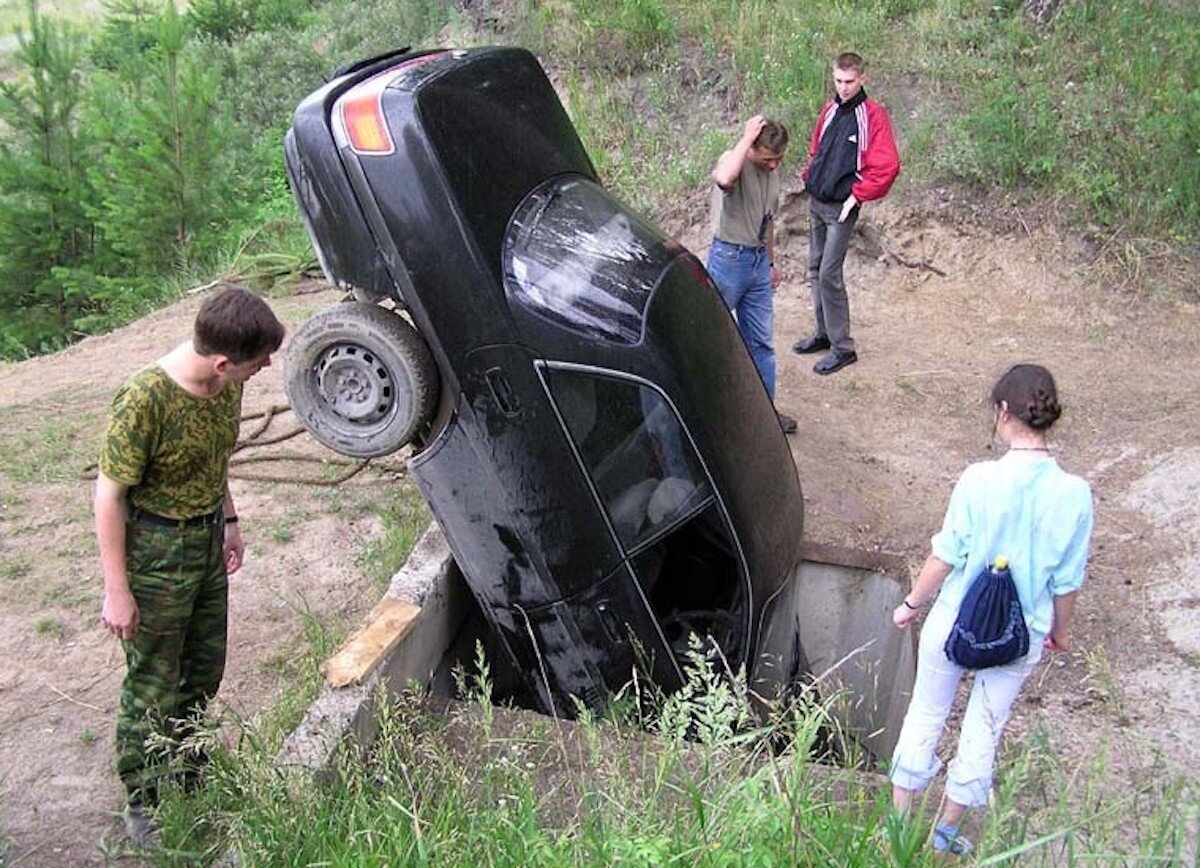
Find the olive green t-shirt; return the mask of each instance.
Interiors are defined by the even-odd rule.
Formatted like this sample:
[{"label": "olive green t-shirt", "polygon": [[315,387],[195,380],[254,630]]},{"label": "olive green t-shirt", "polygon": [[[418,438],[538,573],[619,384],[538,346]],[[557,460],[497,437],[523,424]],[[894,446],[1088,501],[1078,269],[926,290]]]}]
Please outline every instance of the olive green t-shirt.
[{"label": "olive green t-shirt", "polygon": [[711,206],[711,220],[713,236],[726,242],[754,247],[766,245],[763,233],[764,225],[777,212],[780,193],[779,171],[766,171],[747,159],[736,183],[726,191],[714,184]]},{"label": "olive green t-shirt", "polygon": [[229,381],[215,397],[203,398],[193,395],[171,379],[157,362],[133,374],[117,392],[112,402],[99,468],[109,478],[128,487],[130,505],[171,519],[185,519],[214,512],[223,500],[226,488],[228,465],[239,431],[243,384]]}]

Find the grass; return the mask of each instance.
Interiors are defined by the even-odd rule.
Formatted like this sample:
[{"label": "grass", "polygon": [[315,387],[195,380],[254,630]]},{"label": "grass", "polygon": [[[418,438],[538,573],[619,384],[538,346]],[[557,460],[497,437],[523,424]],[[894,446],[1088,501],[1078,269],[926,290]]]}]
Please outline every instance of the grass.
[{"label": "grass", "polygon": [[270,521],[265,529],[270,539],[277,543],[288,543],[295,539],[295,526],[297,518],[294,514],[290,514]]},{"label": "grass", "polygon": [[[801,161],[817,108],[830,94],[828,66],[839,51],[858,50],[868,61],[868,92],[891,106],[905,167],[898,190],[910,183],[957,180],[993,196],[1046,205],[1081,226],[1121,228],[1134,238],[1165,237],[1191,246],[1200,228],[1200,165],[1194,143],[1200,139],[1200,12],[1191,4],[1088,0],[1059,4],[1057,17],[1039,24],[1014,0],[871,0],[854,4],[725,3],[718,0],[546,0],[530,3],[516,35],[533,41],[562,75],[573,118],[605,181],[638,207],[659,212],[682,191],[702,180],[720,152],[731,145],[745,117],[760,111],[784,121],[794,133],[783,170]],[[898,86],[905,80],[918,82],[919,95]]]},{"label": "grass", "polygon": [[375,505],[374,509],[383,524],[383,533],[367,546],[361,558],[362,566],[371,580],[380,588],[386,587],[390,578],[404,561],[430,520],[428,508],[413,485],[397,483],[387,489],[381,502]]},{"label": "grass", "polygon": [[57,483],[78,480],[85,465],[91,462],[99,452],[102,411],[88,411],[74,408],[67,412],[48,412],[45,405],[61,401],[66,406],[73,400],[72,396],[51,394],[36,405],[12,405],[0,407],[0,430],[5,433],[0,439],[0,466],[8,479],[16,484]]},{"label": "grass", "polygon": [[7,558],[2,562],[0,562],[0,581],[4,581],[15,582],[30,574],[32,570],[32,566],[26,558],[19,557],[17,558]]},{"label": "grass", "polygon": [[[45,14],[72,21],[85,21],[97,19],[104,11],[102,0],[39,0],[39,8]],[[0,0],[0,34],[6,36],[25,26],[28,18],[28,0]]]},{"label": "grass", "polygon": [[[900,821],[890,815],[888,789],[879,778],[823,764],[817,754],[828,711],[817,703],[781,717],[769,726],[754,726],[740,685],[722,680],[697,653],[689,666],[689,687],[671,699],[634,703],[628,694],[614,699],[610,717],[555,725],[547,718],[492,708],[487,673],[459,679],[470,696],[443,717],[413,694],[387,698],[376,719],[381,733],[368,752],[348,745],[331,782],[317,783],[306,771],[273,767],[269,742],[249,732],[234,751],[219,751],[207,785],[193,799],[174,794],[164,804],[165,864],[203,864],[232,848],[246,865],[452,865],[737,865],[922,866],[939,864],[923,844],[929,828],[922,819]],[[1112,765],[1104,750],[1073,764],[1061,761],[1049,731],[1040,730],[1014,748],[1003,765],[991,810],[969,821],[978,843],[974,865],[1182,864],[1198,846],[1196,783],[1175,781],[1163,767],[1132,789],[1115,794],[1105,781]]]},{"label": "grass", "polygon": [[66,624],[60,619],[52,616],[43,616],[36,621],[34,627],[34,631],[38,636],[49,637],[59,641],[66,637],[67,629]]},{"label": "grass", "polygon": [[349,631],[346,624],[332,621],[324,622],[311,611],[303,600],[293,607],[301,626],[301,632],[280,645],[273,655],[261,664],[283,688],[279,696],[252,721],[237,721],[235,726],[252,731],[255,746],[273,754],[288,733],[300,722],[309,705],[320,691],[323,681],[319,667],[340,645]]}]

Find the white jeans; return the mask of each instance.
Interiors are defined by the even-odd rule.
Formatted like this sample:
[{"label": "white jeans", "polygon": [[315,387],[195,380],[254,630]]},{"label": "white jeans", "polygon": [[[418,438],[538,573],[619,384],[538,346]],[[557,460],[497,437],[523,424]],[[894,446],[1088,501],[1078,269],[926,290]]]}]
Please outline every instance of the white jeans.
[{"label": "white jeans", "polygon": [[[890,776],[893,783],[907,790],[923,790],[942,767],[936,750],[965,669],[949,661],[943,649],[957,613],[952,607],[935,605],[924,624],[919,643],[917,674],[912,697],[892,759]],[[949,767],[945,791],[948,799],[969,807],[986,805],[992,780],[997,743],[1020,688],[1041,658],[1043,637],[1031,632],[1030,652],[1012,664],[976,671],[955,757]]]}]

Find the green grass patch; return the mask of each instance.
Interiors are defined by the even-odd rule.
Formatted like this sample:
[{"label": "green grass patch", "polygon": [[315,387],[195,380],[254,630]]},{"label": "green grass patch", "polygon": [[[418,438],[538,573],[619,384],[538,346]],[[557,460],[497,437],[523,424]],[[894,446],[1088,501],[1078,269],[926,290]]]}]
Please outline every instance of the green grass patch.
[{"label": "green grass patch", "polygon": [[1195,66],[1200,59],[1200,13],[1193,6],[1152,2],[1117,3],[1088,0],[1061,4],[1056,18],[1042,25],[1026,17],[1023,4],[941,0],[928,4],[913,20],[925,37],[914,41],[911,57],[921,74],[943,86],[958,108],[923,143],[928,149],[926,168],[989,188],[1023,191],[1060,201],[1073,216],[1107,225],[1128,224],[1135,233],[1189,240],[1200,226],[1200,161],[1195,143],[1200,140],[1200,93]]},{"label": "green grass patch", "polygon": [[0,467],[11,482],[19,484],[56,483],[78,480],[85,467],[95,461],[99,451],[103,412],[73,409],[68,412],[47,412],[46,405],[62,401],[65,406],[72,400],[70,396],[48,395],[44,401],[28,405],[11,405],[0,408]]},{"label": "green grass patch", "polygon": [[282,691],[272,704],[251,721],[240,721],[236,724],[253,733],[254,750],[263,750],[273,755],[289,732],[300,722],[309,705],[318,694],[324,682],[319,666],[335,652],[349,632],[346,624],[336,620],[324,622],[311,611],[302,599],[294,608],[302,630],[280,646],[274,654],[261,664],[282,686]]},{"label": "green grass patch", "polygon": [[66,625],[60,618],[49,616],[43,616],[36,621],[34,627],[34,632],[39,636],[51,638],[60,641],[65,638],[67,631]]},{"label": "green grass patch", "polygon": [[382,534],[367,546],[361,558],[362,565],[372,582],[379,587],[385,587],[392,576],[404,562],[413,547],[430,522],[429,509],[413,485],[402,481],[388,488],[383,500],[375,504],[374,510],[381,520],[383,527]]},{"label": "green grass patch", "polygon": [[[941,864],[925,845],[933,804],[906,821],[891,816],[889,789],[882,779],[823,763],[820,750],[829,720],[826,705],[810,702],[765,726],[754,725],[742,681],[725,679],[697,652],[688,667],[688,686],[673,697],[649,699],[633,684],[611,703],[612,715],[557,725],[548,718],[493,708],[486,672],[459,679],[469,697],[446,714],[432,712],[415,693],[383,698],[376,718],[380,734],[369,751],[347,746],[334,774],[319,782],[305,771],[273,767],[269,743],[249,733],[234,751],[219,751],[208,784],[195,798],[169,797],[162,811],[168,865],[176,852],[203,863],[232,849],[246,865],[698,865],[930,866]],[[978,843],[974,865],[1178,864],[1197,846],[1197,790],[1160,768],[1132,789],[1116,793],[1104,785],[1112,766],[1103,750],[1077,764],[1061,760],[1048,730],[1037,730],[1004,761],[991,809],[967,822]]]},{"label": "green grass patch", "polygon": [[32,567],[28,560],[24,557],[14,558],[9,557],[0,563],[0,582],[16,582],[28,575],[32,572]]}]

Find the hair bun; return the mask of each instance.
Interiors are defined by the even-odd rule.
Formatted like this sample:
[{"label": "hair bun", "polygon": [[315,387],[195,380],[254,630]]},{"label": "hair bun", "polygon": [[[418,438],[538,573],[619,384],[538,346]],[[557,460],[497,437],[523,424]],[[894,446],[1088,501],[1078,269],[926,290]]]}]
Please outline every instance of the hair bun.
[{"label": "hair bun", "polygon": [[1023,421],[1035,430],[1044,430],[1054,424],[1061,415],[1061,408],[1055,396],[1042,389],[1036,389],[1033,394]]},{"label": "hair bun", "polygon": [[1049,371],[1041,365],[1023,363],[1012,366],[994,385],[991,394],[993,404],[1006,406],[1019,421],[1033,430],[1043,431],[1051,427],[1061,414],[1055,382]]}]

